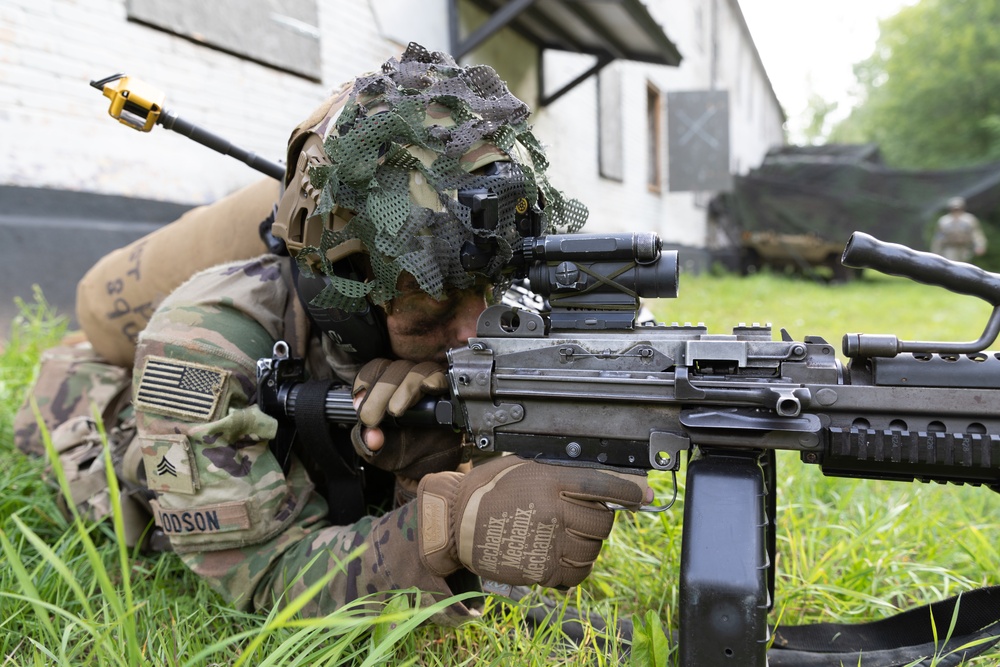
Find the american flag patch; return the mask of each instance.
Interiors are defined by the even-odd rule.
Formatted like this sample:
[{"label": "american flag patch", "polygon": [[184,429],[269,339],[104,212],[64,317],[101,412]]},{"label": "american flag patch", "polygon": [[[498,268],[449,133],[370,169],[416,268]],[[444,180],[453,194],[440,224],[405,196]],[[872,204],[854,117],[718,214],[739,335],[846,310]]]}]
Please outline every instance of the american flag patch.
[{"label": "american flag patch", "polygon": [[186,362],[157,357],[148,357],[136,393],[135,406],[155,413],[174,416],[196,421],[209,421],[214,414],[224,389],[228,371]]}]

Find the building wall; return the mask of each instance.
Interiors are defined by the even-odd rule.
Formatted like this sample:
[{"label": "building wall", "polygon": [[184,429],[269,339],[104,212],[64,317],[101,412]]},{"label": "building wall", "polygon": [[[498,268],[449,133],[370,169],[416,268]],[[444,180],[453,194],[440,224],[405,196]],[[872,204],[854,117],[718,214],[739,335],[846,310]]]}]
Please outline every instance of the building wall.
[{"label": "building wall", "polygon": [[210,202],[260,177],[249,168],[159,127],[145,135],[128,129],[107,117],[108,100],[87,83],[122,70],[166,92],[166,108],[231,140],[234,144],[274,160],[282,159],[289,131],[339,83],[374,68],[401,49],[399,45],[381,37],[369,3],[319,2],[321,35],[348,35],[349,39],[322,38],[323,82],[311,81],[127,20],[125,0],[6,0],[0,4],[0,137],[0,184],[77,190],[190,203]]},{"label": "building wall", "polygon": [[[404,46],[409,5],[392,0],[353,3],[319,0],[323,81],[310,81],[126,19],[126,0],[6,0],[0,9],[0,184],[69,189],[191,203],[209,202],[258,177],[246,167],[159,127],[146,135],[131,131],[106,117],[107,101],[87,82],[121,70],[166,91],[166,107],[229,138],[237,145],[273,159],[280,159],[289,130],[341,82],[377,66]],[[553,152],[553,171],[566,188],[586,194],[602,225],[656,227],[679,242],[698,244],[702,233],[692,219],[701,209],[704,195],[645,191],[645,87],[649,82],[663,91],[716,88],[730,90],[732,171],[740,174],[759,163],[768,146],[781,143],[781,114],[734,0],[648,0],[649,9],[679,47],[685,59],[679,69],[618,61],[610,65],[621,73],[626,171],[623,182],[602,182],[597,172],[597,79],[592,78],[546,109],[536,110],[535,125]],[[536,48],[509,33],[493,38],[465,60],[493,61],[514,90],[530,103],[537,102]],[[554,83],[587,67],[588,57],[550,55],[547,79]],[[446,20],[425,21],[413,29],[434,49],[447,44]],[[420,15],[445,16],[445,0],[422,1]],[[462,7],[466,24],[477,22],[482,15],[469,7]]]},{"label": "building wall", "polygon": [[[588,80],[536,116],[537,135],[547,143],[552,161],[559,170],[554,178],[566,191],[586,201],[591,211],[591,227],[619,231],[656,230],[667,243],[698,248],[710,245],[707,206],[714,192],[671,192],[667,180],[669,155],[663,150],[663,185],[657,193],[647,187],[647,142],[646,87],[652,85],[665,95],[672,91],[729,90],[730,171],[741,174],[758,165],[769,148],[784,143],[783,115],[735,0],[646,0],[647,7],[684,56],[679,68],[617,61],[607,67],[619,77],[622,105],[624,172],[621,181],[600,177],[598,163],[597,79]],[[569,55],[552,59],[550,78],[569,78],[570,72],[581,72],[592,61],[583,56]]]},{"label": "building wall", "polygon": [[[119,196],[189,206],[213,201],[263,177],[257,171],[159,127],[145,134],[128,129],[107,116],[108,101],[87,82],[123,71],[165,91],[166,108],[264,157],[280,161],[290,130],[341,83],[379,66],[413,39],[432,49],[448,48],[447,0],[369,0],[365,2],[317,0],[322,74],[316,82],[127,19],[128,0],[4,0],[0,5],[0,251],[5,260],[34,256],[30,219],[4,217],[5,189],[34,188],[18,198],[20,206],[50,189],[87,195]],[[656,230],[668,244],[698,249],[710,244],[705,208],[714,192],[672,192],[666,178],[670,159],[664,144],[660,167],[665,177],[660,191],[651,191],[646,183],[648,142],[646,92],[649,86],[663,93],[712,89],[729,90],[731,171],[740,174],[759,164],[769,146],[783,143],[781,112],[734,0],[646,0],[646,5],[685,58],[679,68],[615,61],[601,75],[606,96],[613,81],[619,94],[621,171],[618,179],[601,176],[598,77],[591,77],[548,107],[538,108],[538,48],[506,29],[462,60],[491,63],[535,112],[535,133],[549,149],[551,181],[569,195],[583,200],[591,209],[590,231]],[[593,57],[546,52],[544,76],[549,93],[590,66]],[[53,280],[53,267],[34,260],[24,270],[10,266],[19,283],[7,289],[12,297],[30,298],[36,270]],[[124,246],[148,230],[142,225],[131,226],[119,206],[113,233],[107,230],[106,246]],[[79,252],[73,264],[60,259],[58,276],[68,291],[98,257]],[[485,17],[467,1],[460,6],[464,31],[470,31]],[[81,234],[100,211],[100,203],[73,226]],[[0,304],[0,332],[6,328],[7,304]],[[59,212],[46,211],[52,229],[58,226]],[[666,142],[666,113],[663,109],[661,142]],[[74,218],[79,212],[69,209],[62,217]]]},{"label": "building wall", "polygon": [[[319,6],[323,69],[322,82],[314,82],[255,63],[126,19],[126,0],[6,0],[0,7],[0,128],[3,132],[0,183],[82,190],[194,203],[213,200],[254,178],[247,168],[159,128],[144,136],[121,127],[104,114],[108,101],[86,83],[119,70],[141,78],[167,92],[167,107],[187,119],[224,134],[238,145],[274,159],[280,158],[289,129],[341,82],[373,68],[403,48],[405,31],[399,18],[410,7],[395,0],[349,3],[321,0]],[[642,100],[646,80],[665,90],[730,89],[733,172],[741,173],[758,163],[768,146],[782,142],[780,112],[734,0],[648,1],[649,8],[679,47],[685,59],[679,69],[616,61],[611,67],[622,70],[624,99]],[[536,126],[560,156],[581,157],[580,151],[596,150],[596,79],[592,79],[547,109],[537,111]],[[534,47],[508,34],[485,43],[472,57],[495,63],[517,92],[532,104],[537,83]],[[644,105],[626,103],[626,134],[632,154],[644,141]],[[447,43],[445,20],[422,24],[417,32],[438,49]],[[444,0],[422,1],[420,14],[445,14]],[[551,79],[588,61],[584,56],[558,63]],[[466,22],[478,20],[477,11],[463,7]],[[581,177],[580,162],[572,161],[573,179]],[[628,164],[643,163],[630,154]],[[596,151],[587,162],[593,167]]]}]

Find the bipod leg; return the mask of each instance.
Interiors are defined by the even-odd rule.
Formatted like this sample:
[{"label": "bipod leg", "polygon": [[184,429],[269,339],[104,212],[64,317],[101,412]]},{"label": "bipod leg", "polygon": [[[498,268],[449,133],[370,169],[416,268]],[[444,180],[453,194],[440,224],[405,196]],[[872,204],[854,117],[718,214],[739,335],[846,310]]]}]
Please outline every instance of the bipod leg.
[{"label": "bipod leg", "polygon": [[700,449],[700,457],[691,459],[687,468],[679,591],[679,667],[767,667],[766,651],[768,638],[767,612],[769,608],[767,530],[764,478],[759,460],[762,453],[742,450]]}]

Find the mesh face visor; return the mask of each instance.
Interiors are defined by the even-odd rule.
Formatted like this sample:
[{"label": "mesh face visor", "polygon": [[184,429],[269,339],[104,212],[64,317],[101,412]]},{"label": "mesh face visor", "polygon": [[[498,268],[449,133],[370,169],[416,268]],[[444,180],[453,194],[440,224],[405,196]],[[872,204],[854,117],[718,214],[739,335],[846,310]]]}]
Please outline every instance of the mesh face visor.
[{"label": "mesh face visor", "polygon": [[[348,101],[323,142],[330,163],[311,167],[308,178],[319,197],[314,214],[327,220],[319,244],[302,248],[296,260],[307,275],[317,270],[329,278],[326,288],[310,302],[315,306],[355,311],[363,309],[365,299],[382,304],[395,296],[399,272],[408,271],[427,294],[441,300],[449,288],[466,289],[484,278],[496,284],[504,283],[503,270],[511,255],[511,248],[526,230],[526,220],[544,204],[539,232],[577,232],[584,224],[588,211],[579,201],[566,199],[547,182],[545,154],[527,125],[528,110],[488,66],[458,67],[449,56],[411,44],[399,60],[387,61],[381,72],[356,79]],[[336,276],[326,252],[358,239],[367,251],[371,274],[364,282]],[[476,212],[475,192],[490,194],[490,224],[484,226]],[[481,250],[476,262],[462,264],[462,250],[474,247]],[[353,215],[345,225],[332,225],[333,213],[345,219],[344,210]]]}]

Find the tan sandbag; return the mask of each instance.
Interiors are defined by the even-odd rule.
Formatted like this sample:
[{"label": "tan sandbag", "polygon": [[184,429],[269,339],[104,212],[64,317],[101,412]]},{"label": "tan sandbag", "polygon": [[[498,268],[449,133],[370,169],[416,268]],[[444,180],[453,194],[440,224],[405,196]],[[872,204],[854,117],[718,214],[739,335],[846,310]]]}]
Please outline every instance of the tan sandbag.
[{"label": "tan sandbag", "polygon": [[175,221],[102,258],[82,278],[77,287],[76,310],[78,321],[95,351],[110,363],[130,368],[134,358],[136,339],[163,298],[195,273],[221,263],[258,256],[267,250],[259,236],[259,224],[271,214],[280,194],[280,182],[267,178],[246,187],[211,204],[192,209]]}]

